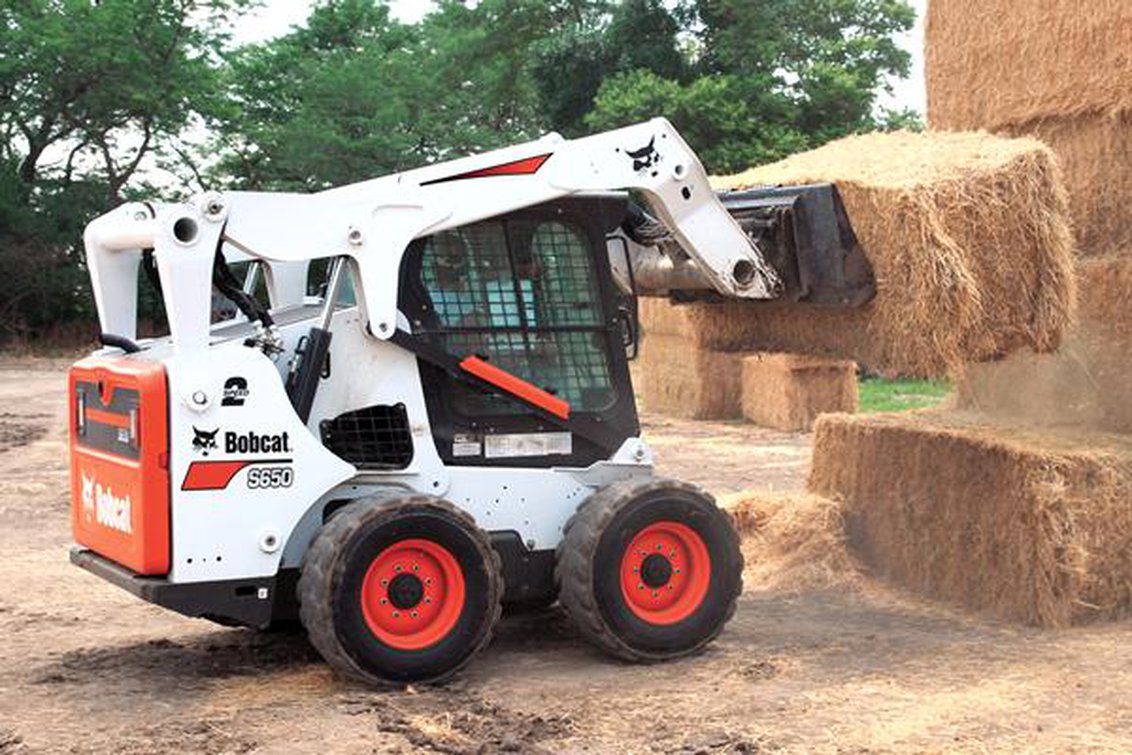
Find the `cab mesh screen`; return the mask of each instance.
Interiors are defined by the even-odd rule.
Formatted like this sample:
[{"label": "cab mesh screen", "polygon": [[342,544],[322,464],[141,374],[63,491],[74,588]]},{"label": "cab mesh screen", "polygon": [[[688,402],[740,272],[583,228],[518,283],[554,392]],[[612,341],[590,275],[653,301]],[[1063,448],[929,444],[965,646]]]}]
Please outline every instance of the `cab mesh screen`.
[{"label": "cab mesh screen", "polygon": [[[425,330],[440,340],[443,349],[457,356],[477,355],[488,359],[492,364],[568,401],[576,411],[602,411],[614,402],[607,355],[607,336],[587,237],[574,225],[556,220],[492,220],[440,233],[426,239],[422,254],[421,277],[432,304],[432,324]],[[469,416],[524,412],[524,408],[516,403],[462,384],[453,388],[457,411]]]}]

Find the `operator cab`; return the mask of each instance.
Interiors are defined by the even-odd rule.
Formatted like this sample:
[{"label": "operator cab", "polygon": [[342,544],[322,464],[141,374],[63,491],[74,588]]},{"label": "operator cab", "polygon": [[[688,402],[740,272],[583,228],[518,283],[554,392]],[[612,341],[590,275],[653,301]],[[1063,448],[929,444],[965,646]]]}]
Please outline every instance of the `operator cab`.
[{"label": "operator cab", "polygon": [[441,458],[448,464],[546,466],[545,456],[516,457],[490,445],[510,436],[523,435],[544,444],[559,465],[584,466],[609,457],[626,438],[637,436],[639,429],[626,358],[626,334],[631,332],[632,301],[613,284],[606,240],[624,221],[626,196],[610,194],[563,199],[445,231],[414,241],[403,259],[398,308],[409,318],[414,336],[435,349],[463,358],[472,356],[532,384],[570,406],[570,422],[602,433],[574,434],[551,423],[505,391],[486,391],[441,365],[419,359],[430,421]]}]

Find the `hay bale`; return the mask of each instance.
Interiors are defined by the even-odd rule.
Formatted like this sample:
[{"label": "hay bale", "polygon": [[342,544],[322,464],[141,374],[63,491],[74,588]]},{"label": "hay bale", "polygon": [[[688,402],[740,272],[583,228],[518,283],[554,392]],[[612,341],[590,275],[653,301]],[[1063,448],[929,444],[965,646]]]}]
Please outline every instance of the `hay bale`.
[{"label": "hay bale", "polygon": [[817,421],[810,487],[814,492],[843,500],[850,548],[876,575],[926,595],[1009,620],[1054,627],[1132,614],[1132,437],[1099,434],[1040,431],[996,424],[974,414],[925,413],[860,417],[827,414]]},{"label": "hay bale", "polygon": [[1081,3],[1076,0],[990,0],[934,0],[929,6],[926,30],[926,68],[929,122],[934,129],[983,129],[1011,136],[1033,136],[1052,146],[1063,168],[1078,245],[1084,254],[1108,254],[1114,249],[1132,249],[1132,140],[1129,136],[1132,115],[1132,2],[1113,0]]},{"label": "hay bale", "polygon": [[837,502],[812,494],[775,494],[747,491],[722,499],[721,505],[731,512],[741,536],[744,558],[744,586],[748,589],[791,592],[857,584],[860,580],[860,570],[846,548],[844,523],[840,506]]},{"label": "hay bale", "polygon": [[759,353],[742,359],[741,411],[746,419],[757,425],[788,431],[809,431],[818,414],[836,412],[856,412],[858,402],[857,365],[850,361],[781,353]]},{"label": "hay bale", "polygon": [[1051,117],[1066,118],[1123,111],[1132,105],[1132,3],[1122,0],[952,0],[930,0],[925,27],[925,58],[929,121],[934,128],[995,130],[1008,126],[1024,125]]},{"label": "hay bale", "polygon": [[1132,382],[1128,376],[1128,356],[1132,349],[1132,257],[1086,258],[1078,266],[1079,287],[1082,292],[1079,321],[1068,334],[1062,347],[1056,354],[1019,353],[998,362],[969,366],[957,382],[956,400],[959,407],[1005,418],[1011,417],[1044,426],[1067,425],[1113,432],[1132,432]]},{"label": "hay bale", "polygon": [[727,353],[696,347],[680,337],[660,334],[650,334],[643,339],[639,361],[639,381],[638,400],[647,410],[679,417],[702,420],[713,419],[737,419],[741,417],[740,400],[742,380],[742,353]]},{"label": "hay bale", "polygon": [[981,134],[917,134],[902,132],[849,137],[777,163],[715,181],[720,188],[743,188],[764,184],[836,183],[865,254],[875,267],[878,289],[875,301],[861,309],[849,311],[775,303],[731,302],[723,305],[697,304],[677,315],[700,346],[782,351],[848,358],[914,375],[940,375],[965,362],[992,359],[1027,345],[1044,352],[1056,347],[1073,311],[1072,247],[1066,218],[1065,199],[1051,151],[1034,140],[1008,140]]},{"label": "hay bale", "polygon": [[1079,255],[1104,256],[1132,250],[1132,113],[1087,115],[1076,118],[1053,118],[1023,126],[1003,128],[1003,134],[1037,137],[1053,149],[1061,165]]}]

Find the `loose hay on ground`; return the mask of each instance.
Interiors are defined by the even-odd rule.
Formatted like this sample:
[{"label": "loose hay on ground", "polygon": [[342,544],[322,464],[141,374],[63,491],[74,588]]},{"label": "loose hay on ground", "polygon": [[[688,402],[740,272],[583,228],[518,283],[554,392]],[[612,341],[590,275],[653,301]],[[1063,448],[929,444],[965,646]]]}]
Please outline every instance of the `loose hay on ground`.
[{"label": "loose hay on ground", "polygon": [[913,414],[868,416],[826,415],[817,421],[810,487],[815,493],[843,500],[850,548],[878,576],[928,596],[1009,620],[1054,627],[1132,614],[1132,437],[1045,431],[999,425],[975,414],[926,412]]},{"label": "loose hay on ground", "polygon": [[846,358],[915,375],[938,375],[964,362],[991,359],[1027,345],[1043,352],[1055,348],[1073,313],[1072,246],[1066,218],[1065,197],[1051,151],[1034,140],[1010,140],[979,134],[916,134],[902,132],[851,137],[736,176],[715,180],[719,188],[745,188],[761,184],[836,183],[862,247],[876,271],[878,291],[875,301],[861,309],[849,311],[759,302],[677,305],[653,301],[641,309],[644,332],[683,336],[698,346],[711,349],[785,351]]},{"label": "loose hay on ground", "polygon": [[857,367],[855,362],[783,353],[760,353],[744,357],[742,364],[741,408],[744,418],[757,425],[788,431],[809,431],[818,414],[836,412],[855,413],[858,403]]},{"label": "loose hay on ground", "polygon": [[736,419],[741,417],[740,396],[742,377],[742,353],[725,353],[693,346],[682,339],[661,334],[649,334],[643,341],[638,375],[640,384],[638,393],[646,410],[697,420],[720,419]]},{"label": "loose hay on ground", "polygon": [[812,494],[780,494],[745,492],[727,497],[722,503],[733,515],[742,538],[745,563],[744,584],[747,589],[791,592],[854,584],[860,581],[860,571],[846,548],[844,523],[838,502]]}]

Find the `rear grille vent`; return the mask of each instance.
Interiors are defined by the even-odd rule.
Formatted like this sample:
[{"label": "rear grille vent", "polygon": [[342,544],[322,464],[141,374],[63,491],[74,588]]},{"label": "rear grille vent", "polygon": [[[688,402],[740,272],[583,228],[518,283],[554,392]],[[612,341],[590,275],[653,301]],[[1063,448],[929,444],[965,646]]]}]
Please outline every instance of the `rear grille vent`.
[{"label": "rear grille vent", "polygon": [[391,405],[377,405],[342,414],[332,419],[321,421],[320,431],[323,444],[331,451],[347,461],[361,468],[376,469],[402,469],[408,466],[413,456],[413,447],[406,410],[403,404]]}]

